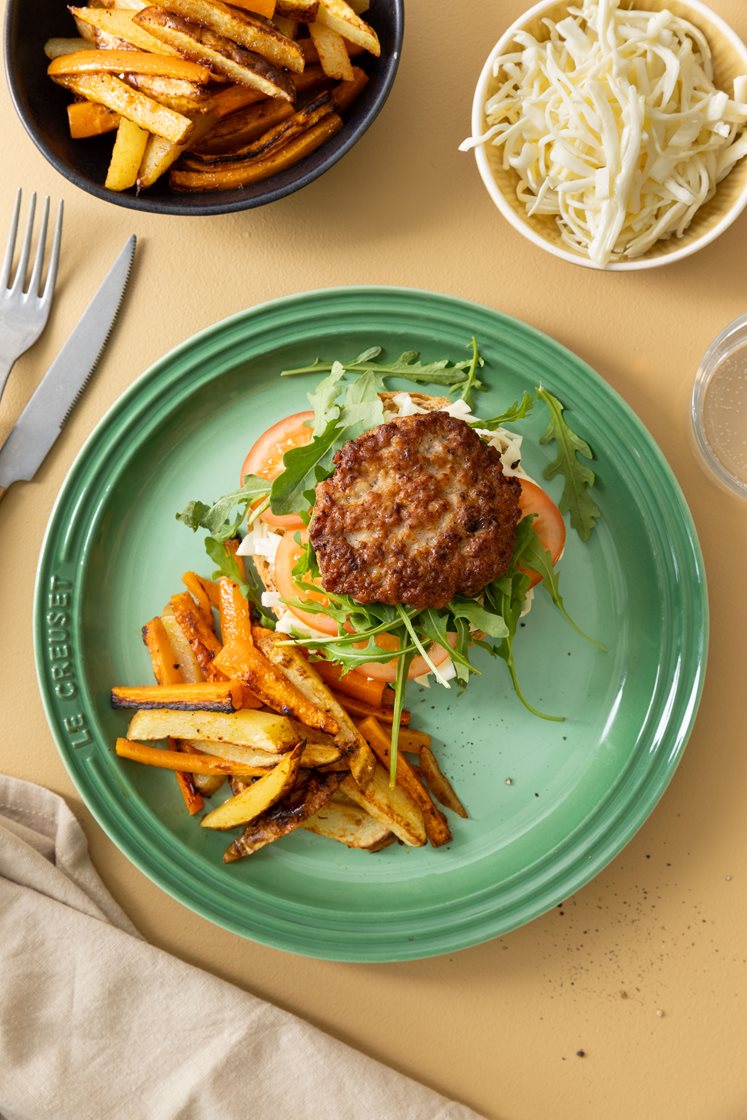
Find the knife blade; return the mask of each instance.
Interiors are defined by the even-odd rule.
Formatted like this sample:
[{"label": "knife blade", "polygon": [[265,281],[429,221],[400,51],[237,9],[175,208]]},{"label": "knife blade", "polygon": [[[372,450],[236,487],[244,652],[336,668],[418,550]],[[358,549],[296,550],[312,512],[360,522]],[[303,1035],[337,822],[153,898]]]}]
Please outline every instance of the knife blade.
[{"label": "knife blade", "polygon": [[105,348],[123,299],[135,254],[136,239],[134,235],[129,238],[77,325],[37,387],[0,451],[0,498],[14,481],[31,481],[57,439],[89,381]]}]

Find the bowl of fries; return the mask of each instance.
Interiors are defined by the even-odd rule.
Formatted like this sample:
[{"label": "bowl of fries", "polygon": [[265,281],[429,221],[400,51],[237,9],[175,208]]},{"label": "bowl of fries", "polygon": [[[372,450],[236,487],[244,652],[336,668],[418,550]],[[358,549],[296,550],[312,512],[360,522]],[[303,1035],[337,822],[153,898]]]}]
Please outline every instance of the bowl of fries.
[{"label": "bowl of fries", "polygon": [[26,130],[50,163],[69,180],[96,197],[127,207],[157,213],[208,215],[248,209],[282,198],[318,178],[357,142],[381,110],[397,73],[403,30],[403,0],[236,0],[231,5],[215,0],[98,0],[68,8],[47,0],[32,4],[8,0],[5,29],[6,72],[13,101]]}]

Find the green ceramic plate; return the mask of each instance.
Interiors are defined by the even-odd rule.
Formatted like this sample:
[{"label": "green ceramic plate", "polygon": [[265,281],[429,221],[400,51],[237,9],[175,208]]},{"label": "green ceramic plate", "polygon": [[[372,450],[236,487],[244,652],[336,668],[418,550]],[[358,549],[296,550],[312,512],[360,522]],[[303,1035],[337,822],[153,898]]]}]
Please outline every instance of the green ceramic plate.
[{"label": "green ceramic plate", "polygon": [[[38,670],[47,712],[59,749],[84,801],[109,836],[141,870],[183,903],[225,928],[287,951],[336,960],[377,961],[417,958],[454,951],[517,928],[577,890],[610,861],[646,819],[670,780],[689,734],[701,690],[707,642],[707,602],[702,560],[691,517],[676,482],[656,445],[631,411],[587,365],[545,335],[492,310],[434,294],[390,288],[355,288],[302,294],[246,311],[201,333],[158,362],[109,412],[81,452],[58,499],[43,550],[37,586],[35,627]],[[372,343],[393,354],[416,348],[427,358],[461,358],[473,333],[484,351],[490,390],[478,399],[482,415],[494,415],[526,389],[542,382],[568,404],[575,428],[595,447],[603,521],[586,547],[571,533],[561,569],[565,600],[579,624],[610,647],[606,655],[575,635],[540,593],[517,643],[518,668],[526,693],[540,709],[567,716],[565,723],[542,722],[527,713],[514,696],[502,661],[478,661],[484,672],[461,697],[440,688],[410,690],[414,724],[433,733],[441,760],[472,816],[452,822],[454,842],[442,850],[391,847],[376,855],[353,851],[306,833],[296,834],[233,866],[221,864],[226,835],[208,833],[186,815],[172,775],[116,759],[112,745],[127,721],[108,707],[110,685],[145,683],[151,676],[139,629],[178,588],[185,569],[210,570],[199,539],[173,519],[189,498],[216,496],[234,487],[245,452],[260,432],[286,414],[302,409],[314,378],[279,380],[278,369],[307,363],[316,356],[348,358]],[[524,464],[538,478],[551,453],[538,444],[546,416],[542,405],[524,426]]]}]

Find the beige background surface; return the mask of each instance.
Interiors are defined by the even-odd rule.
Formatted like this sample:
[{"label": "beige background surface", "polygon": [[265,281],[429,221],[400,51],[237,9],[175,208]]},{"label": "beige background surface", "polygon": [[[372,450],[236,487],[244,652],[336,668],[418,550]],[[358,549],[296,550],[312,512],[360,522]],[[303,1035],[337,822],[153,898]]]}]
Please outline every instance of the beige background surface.
[{"label": "beige background surface", "polygon": [[[320,182],[262,211],[210,219],[158,218],[127,212],[81,194],[49,168],[21,129],[3,84],[0,125],[3,159],[0,231],[6,228],[16,184],[65,197],[67,208],[62,268],[51,326],[36,347],[17,365],[0,409],[2,438],[129,233],[140,236],[138,260],[123,316],[91,387],[34,483],[14,487],[0,506],[0,617],[5,650],[0,677],[0,765],[4,771],[45,784],[68,797],[87,832],[95,863],[114,895],[149,940],[309,1019],[362,1049],[498,1120],[621,1120],[676,1117],[680,1120],[742,1120],[747,1114],[747,994],[745,666],[747,507],[712,484],[698,464],[688,438],[688,398],[697,361],[720,328],[747,309],[747,214],[716,244],[687,262],[649,273],[602,275],[554,260],[526,243],[500,219],[479,182],[473,159],[455,150],[468,128],[472,87],[484,57],[502,29],[522,11],[523,1],[442,3],[408,0],[406,43],[398,82],[382,115],[362,143]],[[502,939],[453,956],[419,963],[371,966],[312,962],[260,947],[214,927],[164,895],[120,855],[82,806],[56,753],[41,707],[33,668],[31,616],[35,564],[54,497],[86,435],[113,401],[156,358],[200,328],[255,302],[304,289],[361,281],[427,287],[483,302],[532,323],[573,349],[600,372],[639,414],[662,447],[691,504],[706,557],[711,594],[712,646],[704,699],[684,761],[653,817],[615,863],[561,909]],[[747,37],[745,0],[713,0],[713,7]]]}]

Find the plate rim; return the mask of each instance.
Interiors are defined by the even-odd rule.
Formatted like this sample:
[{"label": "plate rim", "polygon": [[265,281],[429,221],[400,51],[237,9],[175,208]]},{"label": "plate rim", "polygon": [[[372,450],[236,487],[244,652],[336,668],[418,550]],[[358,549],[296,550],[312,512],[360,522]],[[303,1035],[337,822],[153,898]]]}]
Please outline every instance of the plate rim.
[{"label": "plate rim", "polygon": [[691,513],[676,477],[651,433],[621,395],[575,352],[529,323],[484,304],[439,292],[413,287],[382,285],[353,285],[307,290],[257,304],[210,324],[166,352],[141,373],[99,419],[72,462],[52,508],[40,550],[34,592],[33,630],[35,667],[44,710],[56,748],[75,787],[95,820],[120,851],[143,873],[173,898],[213,923],[259,943],[312,958],[367,963],[422,959],[442,955],[480,944],[516,929],[551,909],[557,902],[524,903],[521,919],[485,931],[485,918],[473,932],[457,927],[458,934],[441,945],[423,944],[417,936],[396,947],[385,945],[382,950],[341,949],[339,942],[329,950],[321,944],[300,947],[274,935],[250,929],[225,914],[219,917],[195,895],[188,897],[179,885],[174,885],[158,864],[152,865],[138,853],[140,844],[106,817],[104,809],[87,796],[88,782],[74,764],[75,752],[67,743],[59,728],[63,718],[55,709],[55,698],[45,672],[42,626],[46,588],[44,574],[51,557],[52,537],[58,530],[58,513],[78,481],[77,477],[90,454],[120,413],[126,415],[131,403],[150,382],[155,382],[176,362],[207,340],[219,338],[241,322],[251,323],[269,312],[296,304],[303,308],[309,301],[379,295],[396,300],[406,296],[429,303],[433,300],[483,313],[516,327],[561,353],[624,412],[642,436],[648,452],[654,455],[661,478],[684,517],[683,532],[688,543],[700,590],[697,607],[702,624],[693,654],[695,675],[684,714],[674,726],[674,744],[666,759],[654,755],[656,766],[647,769],[642,780],[645,795],[633,805],[626,803],[624,820],[616,820],[613,837],[604,836],[603,854],[593,854],[583,872],[571,872],[572,883],[566,883],[561,898],[582,888],[612,862],[649,817],[675,774],[693,727],[703,690],[708,647],[709,619],[707,586],[702,552]]}]

